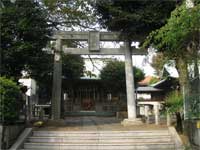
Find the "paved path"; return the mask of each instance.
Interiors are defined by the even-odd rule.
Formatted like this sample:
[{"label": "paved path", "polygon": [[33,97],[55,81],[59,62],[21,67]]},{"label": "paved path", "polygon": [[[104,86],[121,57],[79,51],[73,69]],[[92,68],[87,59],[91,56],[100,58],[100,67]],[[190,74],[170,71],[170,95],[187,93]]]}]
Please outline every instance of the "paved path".
[{"label": "paved path", "polygon": [[45,125],[44,127],[37,129],[40,130],[44,130],[71,131],[87,131],[91,130],[94,131],[99,131],[104,130],[113,131],[118,130],[116,131],[127,130],[142,130],[144,129],[146,130],[159,129],[157,130],[167,128],[165,125],[159,125],[161,126],[150,124],[152,125],[142,124],[144,125],[128,126],[124,127],[121,123],[122,119],[117,119],[114,117],[95,117],[91,116],[89,117],[85,116],[87,117],[67,117],[63,120],[55,121],[48,121]]}]

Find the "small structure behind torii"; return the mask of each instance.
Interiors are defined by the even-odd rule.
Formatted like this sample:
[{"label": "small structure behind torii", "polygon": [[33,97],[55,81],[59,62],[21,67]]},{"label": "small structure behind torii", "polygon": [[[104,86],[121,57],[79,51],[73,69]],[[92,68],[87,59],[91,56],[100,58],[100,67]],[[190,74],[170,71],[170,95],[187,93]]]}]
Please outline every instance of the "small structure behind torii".
[{"label": "small structure behind torii", "polygon": [[[52,37],[53,40],[56,40],[56,45],[54,55],[54,67],[53,78],[52,101],[52,119],[56,120],[60,119],[61,113],[61,98],[62,76],[62,67],[61,52],[63,52],[67,54],[86,55],[125,55],[125,65],[126,83],[127,103],[128,119],[125,120],[125,122],[137,123],[138,121],[136,114],[136,103],[134,82],[132,62],[132,55],[143,55],[147,53],[138,49],[133,49],[131,46],[131,42],[126,40],[121,39],[121,34],[117,32],[100,32],[96,31],[84,32],[57,31]],[[86,48],[70,48],[65,45],[64,46],[62,40],[64,40],[88,41],[88,47]],[[100,48],[100,41],[124,41],[124,46],[119,48]]]}]

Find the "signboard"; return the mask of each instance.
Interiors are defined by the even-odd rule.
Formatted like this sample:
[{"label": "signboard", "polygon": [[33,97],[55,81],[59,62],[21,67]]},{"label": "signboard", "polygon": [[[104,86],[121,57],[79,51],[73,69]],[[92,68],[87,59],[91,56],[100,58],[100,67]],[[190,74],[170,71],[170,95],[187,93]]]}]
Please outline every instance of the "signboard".
[{"label": "signboard", "polygon": [[27,90],[26,95],[29,96],[37,94],[36,93],[36,81],[32,79],[28,78],[29,79],[19,79],[19,81],[17,81],[23,85],[23,86],[27,86]]}]

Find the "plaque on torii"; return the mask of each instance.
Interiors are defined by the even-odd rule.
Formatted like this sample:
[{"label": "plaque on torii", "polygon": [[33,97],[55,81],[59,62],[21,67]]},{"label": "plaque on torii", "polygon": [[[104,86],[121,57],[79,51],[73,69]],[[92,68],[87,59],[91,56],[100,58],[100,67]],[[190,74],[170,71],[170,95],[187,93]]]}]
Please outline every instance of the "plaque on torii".
[{"label": "plaque on torii", "polygon": [[[82,32],[64,31],[58,31],[54,33],[54,34],[51,38],[51,39],[56,40],[56,46],[54,58],[54,66],[53,79],[52,102],[52,119],[56,120],[60,119],[61,113],[61,101],[62,69],[61,51],[67,54],[88,55],[125,55],[125,63],[126,81],[127,103],[128,119],[126,120],[133,122],[137,122],[136,107],[135,92],[133,72],[132,59],[132,55],[142,55],[146,54],[146,51],[137,49],[131,47],[131,43],[129,41],[125,41],[121,38],[121,34],[117,32],[103,32],[93,31],[85,32],[87,31]],[[61,45],[63,40],[89,41],[88,42],[88,47],[84,48],[71,48],[64,46],[66,45]],[[100,46],[100,42],[103,41],[124,41],[124,46],[119,48],[101,48]]]}]

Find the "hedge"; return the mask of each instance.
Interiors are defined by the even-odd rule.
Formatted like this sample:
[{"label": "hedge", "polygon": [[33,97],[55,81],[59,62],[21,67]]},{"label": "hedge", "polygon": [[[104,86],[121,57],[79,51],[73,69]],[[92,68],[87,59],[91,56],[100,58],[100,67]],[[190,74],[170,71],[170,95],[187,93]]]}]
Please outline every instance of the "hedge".
[{"label": "hedge", "polygon": [[20,88],[15,82],[10,79],[8,79],[5,77],[0,77],[0,122],[13,122],[19,119],[19,114],[21,105],[20,105],[22,98],[21,100],[20,92]]}]

